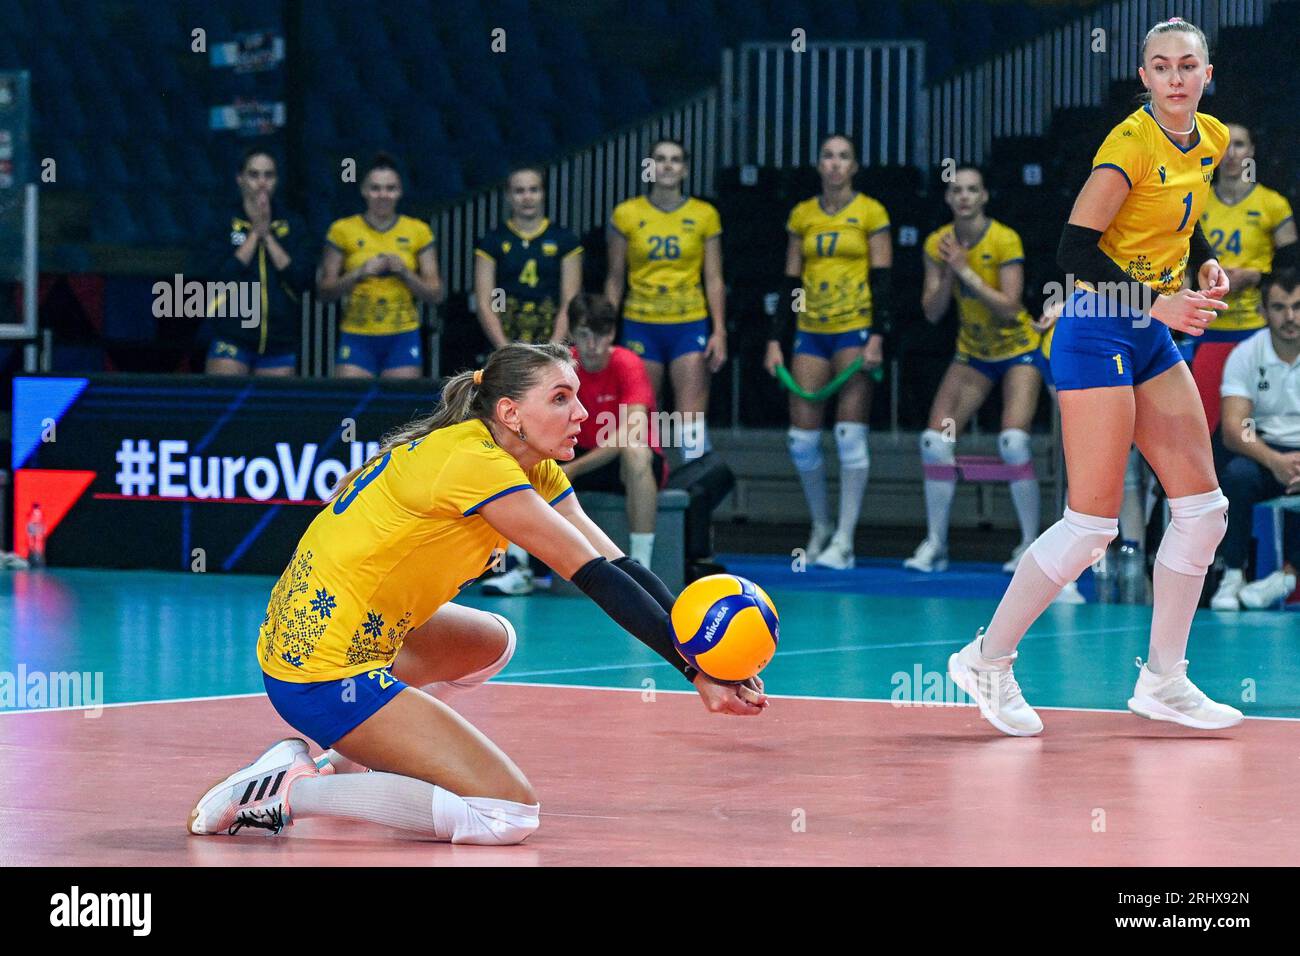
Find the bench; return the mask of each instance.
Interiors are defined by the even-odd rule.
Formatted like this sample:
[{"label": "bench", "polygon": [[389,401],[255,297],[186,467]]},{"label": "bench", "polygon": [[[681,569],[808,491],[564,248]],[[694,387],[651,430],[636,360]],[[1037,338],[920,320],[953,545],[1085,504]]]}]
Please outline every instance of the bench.
[{"label": "bench", "polygon": [[[685,585],[685,519],[691,496],[686,491],[675,489],[659,491],[652,569],[675,595]],[[578,492],[579,502],[587,515],[626,553],[629,546],[625,499],[619,493],[593,492]],[[552,576],[551,593],[575,596],[581,593],[575,586],[557,575]]]}]

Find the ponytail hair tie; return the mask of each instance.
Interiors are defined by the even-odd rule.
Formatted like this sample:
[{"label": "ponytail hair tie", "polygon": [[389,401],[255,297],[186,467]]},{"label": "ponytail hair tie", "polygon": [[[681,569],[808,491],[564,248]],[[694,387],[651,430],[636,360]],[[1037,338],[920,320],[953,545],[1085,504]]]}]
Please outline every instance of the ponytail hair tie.
[{"label": "ponytail hair tie", "polygon": [[473,384],[481,387],[483,379],[483,369],[478,369],[473,374]]}]

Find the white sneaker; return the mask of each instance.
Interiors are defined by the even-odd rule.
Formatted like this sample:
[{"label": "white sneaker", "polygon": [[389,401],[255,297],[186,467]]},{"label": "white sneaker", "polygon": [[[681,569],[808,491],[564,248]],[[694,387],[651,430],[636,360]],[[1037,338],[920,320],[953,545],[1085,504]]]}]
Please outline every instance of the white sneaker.
[{"label": "white sneaker", "polygon": [[1211,609],[1222,611],[1235,611],[1240,609],[1239,596],[1245,585],[1242,569],[1229,569],[1224,572],[1217,590],[1211,600]]},{"label": "white sneaker", "polygon": [[1052,601],[1053,604],[1074,605],[1081,605],[1087,603],[1085,598],[1080,592],[1076,581],[1071,581],[1066,584]]},{"label": "white sneaker", "polygon": [[805,559],[807,563],[816,563],[830,542],[834,532],[834,527],[828,524],[823,525],[814,523],[811,530],[809,539],[805,551]]},{"label": "white sneaker", "polygon": [[531,594],[534,589],[534,576],[531,569],[523,566],[518,566],[502,574],[492,576],[486,579],[482,586],[482,593],[487,595],[508,596],[519,596]]},{"label": "white sneaker", "polygon": [[1023,556],[1027,551],[1032,543],[1032,542],[1022,542],[1014,549],[1012,554],[1008,561],[1002,566],[1002,572],[1009,574],[1014,574]]},{"label": "white sneaker", "polygon": [[977,702],[981,715],[1000,731],[1011,736],[1035,736],[1044,729],[1041,719],[1025,700],[1012,671],[1012,665],[1019,652],[994,660],[985,659],[980,651],[984,630],[980,628],[975,639],[949,658],[948,665],[949,676],[958,686]]},{"label": "white sneaker", "polygon": [[913,556],[902,563],[905,569],[929,573],[934,572],[941,572],[947,570],[949,564],[946,550],[928,537],[918,546]]},{"label": "white sneaker", "polygon": [[1297,581],[1296,576],[1279,570],[1262,579],[1257,580],[1241,588],[1238,595],[1241,605],[1253,609],[1262,609],[1271,607],[1286,599],[1295,590]]},{"label": "white sneaker", "polygon": [[1244,715],[1233,707],[1212,701],[1187,677],[1188,660],[1182,660],[1169,674],[1155,675],[1138,657],[1137,662],[1140,672],[1133,695],[1128,702],[1129,710],[1148,719],[1174,722],[1197,729],[1213,730],[1229,728],[1242,722]]},{"label": "white sneaker", "polygon": [[192,834],[207,835],[225,833],[233,836],[246,827],[270,830],[274,836],[293,821],[286,797],[292,784],[300,777],[319,775],[318,767],[309,756],[307,743],[299,738],[289,738],[275,744],[250,765],[231,775],[210,789],[200,800],[190,815],[188,829]]},{"label": "white sneaker", "polygon": [[855,558],[851,542],[842,539],[837,536],[832,538],[830,542],[813,563],[816,567],[838,570],[849,570],[855,567]]}]

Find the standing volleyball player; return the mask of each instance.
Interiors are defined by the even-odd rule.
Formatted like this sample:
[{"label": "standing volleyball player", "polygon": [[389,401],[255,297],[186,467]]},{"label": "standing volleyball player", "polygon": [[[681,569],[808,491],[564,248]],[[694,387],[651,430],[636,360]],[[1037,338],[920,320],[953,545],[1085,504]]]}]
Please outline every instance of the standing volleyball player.
[{"label": "standing volleyball player", "polygon": [[[1215,475],[1208,430],[1191,374],[1171,338],[1171,328],[1200,337],[1229,292],[1228,280],[1198,225],[1212,175],[1228,144],[1227,127],[1196,109],[1212,73],[1205,36],[1197,27],[1178,18],[1155,25],[1145,37],[1140,74],[1151,100],[1114,128],[1100,147],[1062,235],[1057,262],[1079,282],[1057,323],[1050,362],[1060,404],[1069,488],[1065,516],[1038,538],[1024,555],[988,627],[949,660],[949,675],[978,702],[982,715],[1004,733],[1024,737],[1042,732],[1042,721],[1025,700],[1011,670],[1018,643],[1063,586],[1094,561],[1116,535],[1129,448],[1135,442],[1167,491],[1171,520],[1156,557],[1149,653],[1127,706],[1138,715],[1201,729],[1224,729],[1242,721],[1242,712],[1209,699],[1187,677],[1186,646],[1205,575],[1225,530],[1228,504]],[[1184,286],[1184,272],[1190,267],[1201,291]]]},{"label": "standing volleyball player", "polygon": [[1021,301],[1024,284],[1024,250],[1018,232],[985,214],[988,196],[981,171],[969,166],[958,168],[944,195],[955,219],[931,233],[923,245],[925,277],[921,300],[925,318],[932,323],[940,322],[950,301],[955,302],[959,316],[957,351],[939,386],[920,442],[927,516],[927,536],[904,567],[925,572],[946,570],[949,517],[956,488],[955,440],[998,383],[1002,383],[1003,407],[998,446],[1001,459],[1016,472],[1008,485],[1023,537],[1003,569],[1010,574],[1039,532],[1040,492],[1033,465],[1029,428],[1035,415],[1047,360],[1040,348],[1041,335]]},{"label": "standing volleyball player", "polygon": [[344,378],[417,378],[423,365],[418,301],[434,304],[441,300],[443,290],[437,267],[433,232],[425,222],[396,212],[402,193],[402,181],[393,158],[379,153],[365,171],[360,188],[366,203],[365,213],[334,221],[327,234],[318,291],[323,302],[346,297],[336,358],[336,376]]},{"label": "standing volleyball player", "polygon": [[511,344],[493,353],[484,368],[450,378],[435,412],[390,435],[363,468],[341,479],[334,495],[310,525],[272,592],[256,652],[270,701],[286,723],[329,750],[317,766],[299,737],[282,741],[208,791],[191,814],[189,830],[197,834],[237,833],[247,827],[279,832],[296,818],[320,815],[376,822],[431,839],[464,844],[506,845],[521,842],[539,826],[539,799],[521,771],[498,747],[446,704],[418,688],[436,684],[469,690],[505,668],[515,650],[516,632],[504,617],[451,603],[459,591],[475,581],[507,539],[518,542],[584,591],[611,617],[691,681],[711,712],[756,716],[767,706],[758,677],[749,681],[752,699],[695,671],[678,653],[668,614],[674,598],[659,578],[623,554],[585,514],[558,462],[571,460],[586,411],[577,396],[578,379],[567,347]]},{"label": "standing volleyball player", "polygon": [[1295,266],[1297,259],[1297,231],[1290,204],[1284,196],[1254,181],[1255,140],[1247,127],[1229,123],[1229,145],[1201,219],[1203,232],[1227,274],[1232,292],[1226,297],[1229,309],[1215,319],[1197,343],[1192,368],[1212,435],[1220,421],[1220,387],[1227,358],[1236,345],[1266,326],[1266,318],[1261,308],[1260,286],[1262,277],[1277,267]]},{"label": "standing volleyball player", "polygon": [[[684,193],[687,153],[682,143],[664,138],[653,145],[651,151],[655,179],[649,193],[620,202],[613,210],[607,230],[608,269],[604,295],[623,315],[622,344],[643,358],[655,394],[659,397],[667,368],[673,392],[672,409],[682,414],[682,447],[686,461],[697,459],[710,450],[705,421],[709,400],[710,375],[718,371],[726,361],[725,292],[722,268],[721,221],[714,205]],[[671,404],[660,399],[662,408]]]},{"label": "standing volleyball player", "polygon": [[[868,427],[873,383],[868,376],[883,363],[883,341],[888,328],[888,300],[893,251],[888,214],[881,203],[855,189],[853,180],[859,169],[855,146],[846,136],[834,134],[820,143],[818,165],[822,192],[796,205],[789,216],[785,288],[769,337],[765,367],[770,374],[785,363],[780,346],[792,317],[796,323],[791,371],[795,384],[806,393],[818,393],[837,375],[850,374],[837,393],[834,432],[840,463],[840,506],[837,526],[831,524],[821,439],[826,402],[791,393],[788,448],[809,505],[813,525],[805,555],[813,565],[841,570],[854,567],[854,538],[869,471]],[[849,368],[860,361],[859,373],[848,373]]]}]

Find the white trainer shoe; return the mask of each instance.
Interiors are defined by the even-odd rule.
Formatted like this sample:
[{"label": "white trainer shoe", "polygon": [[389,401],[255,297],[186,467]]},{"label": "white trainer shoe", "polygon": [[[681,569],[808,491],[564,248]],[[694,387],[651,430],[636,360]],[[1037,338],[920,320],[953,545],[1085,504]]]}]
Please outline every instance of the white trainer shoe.
[{"label": "white trainer shoe", "polygon": [[902,562],[905,569],[929,573],[946,571],[949,563],[946,549],[928,537],[918,547],[912,557]]},{"label": "white trainer shoe", "polygon": [[809,563],[816,563],[831,541],[835,528],[829,524],[822,525],[814,523],[811,529],[809,539],[805,549],[805,560]]},{"label": "white trainer shoe", "polygon": [[1173,722],[1197,729],[1212,730],[1225,729],[1243,722],[1244,714],[1233,707],[1212,701],[1187,677],[1188,660],[1183,660],[1168,674],[1160,675],[1153,673],[1138,657],[1137,661],[1140,671],[1133,696],[1128,701],[1129,710],[1149,719]]},{"label": "white trainer shoe", "polygon": [[1240,610],[1239,596],[1245,585],[1242,569],[1227,569],[1224,573],[1217,590],[1211,600],[1211,609],[1222,611],[1233,611]]},{"label": "white trainer shoe", "polygon": [[817,559],[813,562],[813,566],[835,570],[849,570],[855,567],[855,559],[852,542],[843,540],[837,536],[832,538],[828,545],[823,549]]},{"label": "white trainer shoe", "polygon": [[949,676],[958,686],[977,702],[982,716],[1004,734],[1021,737],[1038,735],[1043,729],[1043,722],[1025,699],[1012,671],[1012,665],[1019,652],[994,660],[985,659],[980,651],[984,630],[980,628],[975,639],[949,658],[948,665]]},{"label": "white trainer shoe", "polygon": [[308,744],[300,738],[289,738],[275,744],[253,763],[231,775],[210,789],[200,800],[190,815],[188,829],[192,834],[205,835],[225,833],[233,836],[246,827],[270,830],[274,836],[293,822],[286,796],[292,784],[302,776],[318,776],[319,771],[315,763],[308,755]]},{"label": "white trainer shoe", "polygon": [[1295,575],[1278,570],[1241,588],[1238,597],[1242,606],[1252,609],[1262,609],[1271,607],[1286,599],[1295,591],[1297,580]]},{"label": "white trainer shoe", "polygon": [[1087,604],[1086,600],[1079,590],[1076,580],[1067,583],[1053,600],[1052,604],[1075,605]]},{"label": "white trainer shoe", "polygon": [[482,584],[482,593],[487,595],[504,596],[521,596],[531,594],[534,589],[534,576],[531,569],[523,566],[518,566],[505,573],[488,577]]},{"label": "white trainer shoe", "polygon": [[1008,561],[1002,566],[1002,572],[1009,574],[1014,574],[1023,556],[1028,550],[1033,541],[1029,542],[1023,542],[1017,545]]}]

